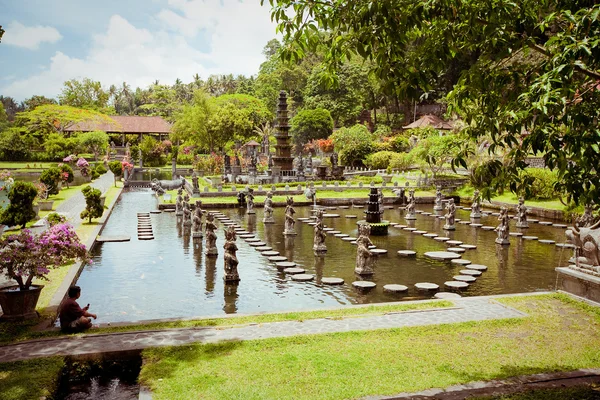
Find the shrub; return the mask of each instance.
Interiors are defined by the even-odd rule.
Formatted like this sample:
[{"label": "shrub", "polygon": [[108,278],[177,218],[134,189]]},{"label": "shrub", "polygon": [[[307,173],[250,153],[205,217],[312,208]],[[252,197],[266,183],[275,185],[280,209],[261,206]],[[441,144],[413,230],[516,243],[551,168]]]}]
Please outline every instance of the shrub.
[{"label": "shrub", "polygon": [[401,152],[405,152],[409,151],[410,147],[410,145],[409,140],[405,137],[401,135],[397,135],[392,137],[386,138],[388,143],[390,144],[391,148],[392,151],[400,153]]},{"label": "shrub", "polygon": [[91,171],[91,179],[94,180],[98,178],[99,178],[100,175],[95,169]]},{"label": "shrub", "polygon": [[291,120],[291,128],[290,132],[297,146],[301,146],[312,140],[319,139],[325,139],[333,132],[333,120],[329,111],[322,108],[317,108],[315,109],[305,109],[298,112]]},{"label": "shrub", "polygon": [[47,186],[49,195],[58,194],[59,190],[58,185],[61,180],[61,169],[57,167],[52,167],[43,171],[40,177],[40,181]]},{"label": "shrub", "polygon": [[341,165],[346,165],[351,166],[361,164],[363,159],[372,151],[373,145],[373,138],[367,127],[361,124],[357,124],[350,128],[342,128],[335,132],[330,137],[333,141],[335,149],[339,152]]},{"label": "shrub", "polygon": [[47,221],[50,226],[55,226],[53,225],[61,224],[66,222],[66,217],[55,212],[52,212],[46,216]]},{"label": "shrub", "polygon": [[60,169],[61,173],[61,180],[68,185],[69,183],[73,182],[74,178],[74,172],[70,165],[61,163],[58,167]]},{"label": "shrub", "polygon": [[379,151],[379,152],[371,154],[367,156],[364,163],[371,169],[387,169],[389,165],[391,160],[395,156],[399,154],[394,152],[388,151]]},{"label": "shrub", "polygon": [[187,154],[180,152],[177,156],[177,164],[182,165],[192,165],[194,162],[194,155],[192,154]]},{"label": "shrub", "polygon": [[525,192],[524,196],[526,200],[542,200],[555,198],[558,194],[555,188],[558,179],[556,172],[543,168],[528,168],[522,172],[521,176],[524,181]]},{"label": "shrub", "polygon": [[92,218],[99,218],[103,215],[104,209],[101,203],[101,191],[88,185],[81,190],[85,198],[86,202],[86,207],[81,213],[79,217],[83,219],[88,218],[88,222],[91,223]]},{"label": "shrub", "polygon": [[391,143],[385,140],[383,140],[378,142],[374,142],[372,147],[372,151],[377,152],[389,152],[393,151]]},{"label": "shrub", "polygon": [[[166,165],[167,159],[163,142],[159,142],[153,138],[149,136],[145,136],[139,146],[139,149],[141,149],[143,160],[144,165],[151,167],[158,167]],[[133,159],[137,161],[138,152],[132,147],[131,153]]]},{"label": "shrub", "polygon": [[414,159],[411,153],[396,153],[390,161],[389,166],[393,169],[403,172],[409,170],[414,163]]},{"label": "shrub", "polygon": [[44,143],[44,148],[47,157],[51,160],[61,160],[73,153],[77,153],[79,149],[80,145],[79,140],[75,137],[66,138],[63,134],[57,133],[51,133],[47,138]]},{"label": "shrub", "polygon": [[92,152],[94,155],[94,160],[98,160],[98,155],[105,152],[109,144],[109,136],[105,132],[101,131],[92,131],[83,133],[78,136],[79,141],[84,150]]},{"label": "shrub", "polygon": [[27,222],[34,218],[37,215],[33,209],[33,204],[34,200],[38,194],[36,187],[31,182],[16,181],[13,185],[9,192],[8,197],[10,201],[10,205],[4,210],[0,216],[0,223],[9,226],[16,226],[21,225],[24,229]]},{"label": "shrub", "polygon": [[100,163],[96,165],[95,170],[98,174],[98,175],[102,175],[106,173],[107,171],[107,170],[102,163]]},{"label": "shrub", "polygon": [[27,160],[32,153],[31,150],[34,145],[35,141],[32,136],[21,128],[13,127],[6,130],[0,133],[0,155],[2,160],[9,161],[18,161]]}]

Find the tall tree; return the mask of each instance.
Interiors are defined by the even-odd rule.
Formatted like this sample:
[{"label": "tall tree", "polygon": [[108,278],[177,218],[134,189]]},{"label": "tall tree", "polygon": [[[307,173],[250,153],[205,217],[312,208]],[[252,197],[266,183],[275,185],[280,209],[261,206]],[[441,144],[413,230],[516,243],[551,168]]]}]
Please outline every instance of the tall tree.
[{"label": "tall tree", "polygon": [[216,137],[212,136],[208,129],[209,118],[211,117],[212,110],[209,103],[209,97],[203,90],[195,90],[192,103],[184,105],[181,111],[176,114],[171,136],[172,143],[181,143],[186,142],[212,151],[220,140]]},{"label": "tall tree", "polygon": [[5,111],[7,115],[8,121],[12,122],[15,118],[16,114],[24,110],[24,106],[21,104],[20,106],[13,98],[9,96],[0,96],[0,101],[3,105]]},{"label": "tall tree", "polygon": [[107,107],[110,96],[108,91],[105,91],[99,81],[94,81],[88,78],[81,79],[81,81],[76,79],[69,80],[65,82],[59,98],[60,104],[80,108],[98,111],[104,111]]},{"label": "tall tree", "polygon": [[56,100],[51,98],[48,98],[42,95],[35,95],[23,101],[23,104],[26,111],[28,110],[32,110],[41,105],[50,104],[57,104]]}]

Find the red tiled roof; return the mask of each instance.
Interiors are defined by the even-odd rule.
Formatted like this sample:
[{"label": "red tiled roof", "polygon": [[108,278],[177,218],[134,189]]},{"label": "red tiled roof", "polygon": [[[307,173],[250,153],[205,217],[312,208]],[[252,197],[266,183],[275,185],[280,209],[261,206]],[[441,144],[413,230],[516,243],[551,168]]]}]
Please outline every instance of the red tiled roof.
[{"label": "red tiled roof", "polygon": [[172,126],[161,117],[157,116],[110,116],[117,124],[113,125],[105,123],[95,123],[85,122],[76,124],[65,129],[65,131],[76,132],[85,132],[99,130],[109,133],[125,133],[129,134],[150,133],[170,133]]},{"label": "red tiled roof", "polygon": [[430,115],[425,115],[420,118],[412,123],[408,125],[403,127],[404,129],[408,129],[428,127],[432,127],[437,129],[446,130],[452,130],[454,125],[450,122],[445,121],[438,117],[434,115]]}]

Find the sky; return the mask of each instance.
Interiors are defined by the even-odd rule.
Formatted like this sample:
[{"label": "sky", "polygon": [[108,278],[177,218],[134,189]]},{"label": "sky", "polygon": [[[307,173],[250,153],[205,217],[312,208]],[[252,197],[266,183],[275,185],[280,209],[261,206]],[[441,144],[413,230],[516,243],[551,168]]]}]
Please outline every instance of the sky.
[{"label": "sky", "polygon": [[268,41],[277,37],[268,5],[261,7],[259,0],[0,0],[0,23],[5,31],[0,46],[0,95],[13,96],[18,102],[37,94],[57,98],[65,81],[87,77],[99,81],[107,88],[112,84],[119,86],[125,81],[133,87],[146,87],[156,80],[165,84],[173,84],[177,77],[187,84],[197,72],[203,80],[212,74],[255,75],[264,59],[262,51]]}]

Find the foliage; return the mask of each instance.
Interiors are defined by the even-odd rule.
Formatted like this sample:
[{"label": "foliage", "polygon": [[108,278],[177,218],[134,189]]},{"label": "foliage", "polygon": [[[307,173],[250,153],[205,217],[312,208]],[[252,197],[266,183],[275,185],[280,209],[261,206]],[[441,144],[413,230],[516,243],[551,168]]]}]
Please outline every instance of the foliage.
[{"label": "foliage", "polygon": [[380,152],[373,153],[367,156],[365,160],[364,159],[364,164],[368,167],[372,169],[387,169],[392,159],[399,154],[391,151],[378,151]]},{"label": "foliage", "polygon": [[214,148],[217,144],[218,140],[214,137],[210,136],[213,132],[209,132],[207,127],[212,113],[212,109],[209,103],[209,97],[203,90],[196,90],[193,95],[193,100],[190,104],[184,105],[181,111],[176,114],[171,136],[171,142],[186,141],[192,143],[204,148]]},{"label": "foliage", "polygon": [[74,258],[89,259],[84,245],[80,243],[78,236],[69,224],[57,224],[39,234],[33,235],[30,231],[25,229],[19,235],[11,235],[0,238],[0,257],[3,261],[0,265],[0,271],[9,278],[17,281],[21,290],[28,290],[34,278],[45,280],[50,268],[60,266]]},{"label": "foliage", "polygon": [[62,163],[61,162],[58,166],[61,172],[61,180],[68,185],[69,183],[73,182],[74,178],[74,172],[70,165]]},{"label": "foliage", "polygon": [[329,139],[318,139],[317,141],[317,145],[320,150],[324,153],[329,153],[333,152],[334,148],[334,144],[333,140],[328,138]]},{"label": "foliage", "polygon": [[101,131],[90,131],[78,135],[78,139],[81,145],[84,149],[86,151],[92,152],[94,155],[94,160],[97,161],[98,159],[98,154],[105,153],[109,143],[109,136],[105,132]]},{"label": "foliage", "polygon": [[90,173],[89,166],[89,164],[85,158],[80,157],[77,161],[76,165],[79,169],[82,175],[83,176],[87,177]]},{"label": "foliage", "polygon": [[0,156],[2,160],[11,161],[17,161],[26,160],[30,157],[32,148],[35,141],[29,134],[21,128],[13,127],[0,132]]},{"label": "foliage", "polygon": [[101,203],[101,196],[102,194],[100,190],[89,185],[81,189],[86,201],[86,207],[80,214],[80,218],[84,219],[88,217],[88,222],[91,223],[92,218],[99,218],[103,215],[104,209]]},{"label": "foliage", "polygon": [[106,174],[107,170],[102,163],[98,163],[95,167],[94,170],[100,175]]},{"label": "foliage", "polygon": [[49,225],[52,226],[59,224],[65,224],[67,220],[65,216],[57,213],[55,212],[51,212],[53,213],[49,213],[46,217],[46,221],[47,220]]},{"label": "foliage", "polygon": [[88,78],[81,79],[81,81],[74,79],[66,81],[59,97],[60,104],[79,108],[100,111],[106,111],[109,99],[109,94],[102,87],[100,81],[94,81]]},{"label": "foliage", "polygon": [[316,109],[304,109],[297,113],[291,120],[291,128],[290,132],[292,135],[294,141],[297,145],[299,147],[312,140],[321,139],[325,139],[333,132],[333,120],[330,113],[326,109],[318,108]]},{"label": "foliage", "polygon": [[42,95],[33,95],[33,96],[23,101],[24,107],[25,105],[25,110],[30,110],[34,109],[39,106],[47,104],[57,104],[56,100],[49,98],[46,97]]},{"label": "foliage", "polygon": [[521,172],[523,182],[527,182],[524,186],[524,191],[522,194],[526,200],[544,200],[556,198],[559,195],[555,188],[558,183],[558,174],[554,171],[543,168],[528,168]]},{"label": "foliage", "polygon": [[141,151],[144,165],[154,167],[158,167],[166,165],[167,160],[163,143],[158,141],[150,136],[145,136],[139,146],[139,148]]},{"label": "foliage", "polygon": [[223,171],[223,156],[213,153],[209,155],[196,155],[193,165],[195,170],[203,170],[205,174],[213,175],[217,174],[221,174]]},{"label": "foliage", "polygon": [[389,167],[395,170],[401,171],[403,172],[409,170],[414,163],[414,159],[412,153],[399,153],[394,156],[390,161]]},{"label": "foliage", "polygon": [[61,169],[57,167],[52,167],[44,170],[40,176],[40,181],[47,186],[49,195],[58,194],[59,190],[59,184],[62,179],[61,173],[62,175]]},{"label": "foliage", "polygon": [[434,177],[439,173],[458,155],[462,148],[465,138],[458,135],[450,134],[445,136],[431,136],[425,139],[421,139],[411,153],[415,160],[427,165]]},{"label": "foliage", "polygon": [[410,147],[410,145],[408,140],[405,136],[399,135],[395,135],[397,136],[386,137],[385,136],[384,141],[390,144],[392,151],[397,152],[404,152],[409,151]]},{"label": "foliage", "polygon": [[55,160],[61,160],[71,154],[80,152],[79,151],[80,140],[76,137],[66,137],[61,133],[50,133],[44,142],[44,149],[50,159]]},{"label": "foliage", "polygon": [[342,128],[334,132],[331,136],[335,149],[339,154],[340,158],[340,162],[342,165],[353,166],[359,164],[370,153],[373,146],[373,140],[372,135],[364,125],[358,124],[350,128]]},{"label": "foliage", "polygon": [[109,168],[112,173],[116,176],[121,176],[123,172],[123,168],[121,162],[117,160],[113,160],[108,163]]},{"label": "foliage", "polygon": [[[8,194],[10,202],[9,206],[4,210],[0,216],[0,223],[9,226],[21,226],[25,228],[27,222],[35,217],[36,213],[33,209],[33,202],[38,194],[37,190],[33,184],[29,182],[20,181],[16,181],[11,188]],[[0,269],[2,268],[1,265],[5,262],[0,263]]]}]

